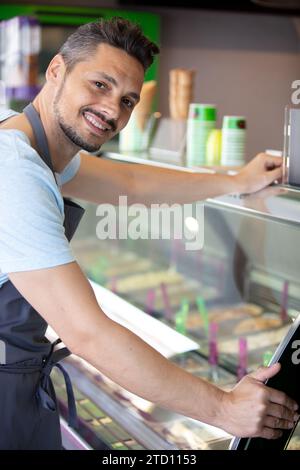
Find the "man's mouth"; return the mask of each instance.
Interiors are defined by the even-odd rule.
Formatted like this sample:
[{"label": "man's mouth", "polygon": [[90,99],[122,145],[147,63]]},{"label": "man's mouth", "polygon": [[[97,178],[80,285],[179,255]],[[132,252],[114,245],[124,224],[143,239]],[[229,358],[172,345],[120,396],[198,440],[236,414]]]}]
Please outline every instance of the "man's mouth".
[{"label": "man's mouth", "polygon": [[111,126],[110,126],[97,116],[89,112],[84,112],[83,114],[85,118],[93,129],[99,133],[107,132],[107,131],[111,130]]}]

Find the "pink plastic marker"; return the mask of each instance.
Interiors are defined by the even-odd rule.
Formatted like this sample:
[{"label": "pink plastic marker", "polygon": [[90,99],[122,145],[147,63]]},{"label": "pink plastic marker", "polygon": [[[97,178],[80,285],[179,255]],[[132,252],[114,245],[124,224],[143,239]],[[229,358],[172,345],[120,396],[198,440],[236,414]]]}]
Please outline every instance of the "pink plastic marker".
[{"label": "pink plastic marker", "polygon": [[218,355],[217,336],[218,324],[215,322],[211,322],[209,326],[209,353],[210,375],[211,379],[214,383],[218,381]]},{"label": "pink plastic marker", "polygon": [[281,298],[281,306],[280,315],[282,322],[285,322],[289,319],[287,311],[288,307],[288,298],[289,282],[287,281],[285,281],[283,287]]},{"label": "pink plastic marker", "polygon": [[117,293],[117,280],[116,276],[112,276],[110,283],[110,288],[113,293]]},{"label": "pink plastic marker", "polygon": [[237,381],[239,381],[247,374],[248,362],[247,341],[247,339],[243,337],[239,337],[239,359],[237,371]]},{"label": "pink plastic marker", "polygon": [[168,320],[172,320],[173,316],[173,312],[171,307],[171,303],[169,297],[167,289],[167,285],[166,287],[165,283],[161,283],[160,287],[161,289],[164,307],[165,315]]},{"label": "pink plastic marker", "polygon": [[154,289],[150,289],[147,291],[146,304],[146,312],[150,315],[152,315],[154,311],[155,305],[155,298],[156,296],[155,291]]},{"label": "pink plastic marker", "polygon": [[205,301],[202,296],[197,296],[196,301],[197,306],[203,323],[203,326],[206,337],[208,337],[209,331],[209,319],[208,310],[207,310]]}]

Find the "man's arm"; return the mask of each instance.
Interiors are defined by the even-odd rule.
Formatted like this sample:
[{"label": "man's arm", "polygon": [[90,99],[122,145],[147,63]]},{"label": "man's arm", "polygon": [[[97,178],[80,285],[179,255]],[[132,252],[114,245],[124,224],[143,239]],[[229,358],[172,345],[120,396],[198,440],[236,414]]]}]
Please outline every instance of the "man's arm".
[{"label": "man's arm", "polygon": [[111,379],[130,391],[146,399],[193,418],[220,427],[233,434],[240,436],[250,436],[259,435],[269,438],[279,437],[280,431],[276,428],[287,428],[293,425],[295,403],[283,393],[266,387],[261,382],[278,372],[278,365],[258,372],[254,375],[246,377],[230,392],[224,392],[214,386],[188,373],[170,362],[130,331],[108,318],[98,305],[91,287],[77,264],[73,262],[58,267],[33,271],[10,273],[9,278],[20,292],[54,329],[71,351],[85,359]]},{"label": "man's arm", "polygon": [[141,164],[118,162],[92,156],[81,152],[81,165],[75,177],[63,186],[63,194],[70,197],[74,197],[99,204],[103,203],[118,204],[120,195],[128,195],[128,203],[142,203],[148,205],[155,203],[178,203],[183,204],[231,193],[251,193],[259,190],[280,179],[282,175],[282,159],[262,153],[258,155],[236,175],[230,175],[199,173],[193,173]]}]

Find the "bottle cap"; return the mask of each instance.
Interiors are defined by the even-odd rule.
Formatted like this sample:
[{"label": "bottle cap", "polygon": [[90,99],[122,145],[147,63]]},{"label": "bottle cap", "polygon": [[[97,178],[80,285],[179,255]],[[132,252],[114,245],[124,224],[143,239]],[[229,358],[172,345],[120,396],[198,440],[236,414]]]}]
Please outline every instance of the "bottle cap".
[{"label": "bottle cap", "polygon": [[224,116],[223,119],[223,129],[246,129],[246,118],[242,116]]},{"label": "bottle cap", "polygon": [[216,106],[212,104],[203,104],[191,103],[189,107],[189,119],[193,119],[201,121],[216,121]]}]

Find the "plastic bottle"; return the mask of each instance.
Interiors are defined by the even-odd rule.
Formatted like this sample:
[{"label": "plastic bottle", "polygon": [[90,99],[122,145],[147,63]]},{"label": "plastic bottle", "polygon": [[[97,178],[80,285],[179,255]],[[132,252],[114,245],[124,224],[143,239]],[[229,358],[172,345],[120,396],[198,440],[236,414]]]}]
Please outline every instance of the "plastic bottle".
[{"label": "plastic bottle", "polygon": [[6,87],[7,97],[12,100],[21,100],[30,101],[35,97],[39,90],[38,81],[38,55],[40,50],[41,40],[40,26],[38,20],[32,17],[21,16],[10,19],[1,23],[1,55],[2,63],[1,78],[6,82]]},{"label": "plastic bottle", "polygon": [[186,154],[188,166],[202,165],[206,163],[206,152],[207,140],[210,133],[216,126],[216,109],[215,105],[209,104],[201,104],[191,103],[189,109],[189,116],[187,124],[187,149]]},{"label": "plastic bottle", "polygon": [[206,157],[206,161],[207,165],[219,165],[221,161],[222,141],[222,130],[220,129],[215,129],[210,132],[210,133],[207,140]]},{"label": "plastic bottle", "polygon": [[246,121],[245,117],[241,116],[224,116],[223,120],[222,135],[222,149],[221,164],[229,166],[239,166],[245,164],[245,152],[246,130]]}]

